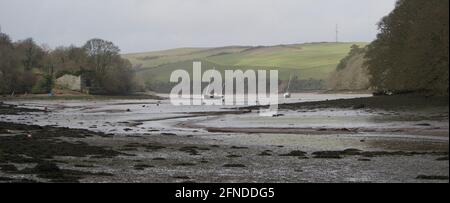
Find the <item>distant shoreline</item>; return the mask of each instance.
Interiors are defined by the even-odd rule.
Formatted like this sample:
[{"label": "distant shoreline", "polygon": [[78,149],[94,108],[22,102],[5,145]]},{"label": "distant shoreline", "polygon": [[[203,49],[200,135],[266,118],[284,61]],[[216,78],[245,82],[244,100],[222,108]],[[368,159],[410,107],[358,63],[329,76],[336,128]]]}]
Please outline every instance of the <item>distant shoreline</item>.
[{"label": "distant shoreline", "polygon": [[[448,113],[449,98],[444,96],[440,96],[430,97],[414,95],[394,95],[392,96],[376,96],[365,98],[343,99],[321,101],[305,102],[285,104],[280,104],[278,108],[288,110],[313,109],[328,109],[332,108],[339,109],[371,109],[394,110],[398,110],[400,109],[408,111],[414,111],[419,109],[428,108],[447,108]],[[255,110],[261,108],[261,106],[252,106],[239,109],[246,110]]]},{"label": "distant shoreline", "polygon": [[77,94],[76,95],[70,94],[64,94],[51,96],[44,94],[29,94],[27,95],[5,96],[0,97],[0,101],[4,101],[25,100],[142,100],[146,99],[159,100],[164,100],[165,98],[152,94],[141,94],[119,95],[99,95]]}]

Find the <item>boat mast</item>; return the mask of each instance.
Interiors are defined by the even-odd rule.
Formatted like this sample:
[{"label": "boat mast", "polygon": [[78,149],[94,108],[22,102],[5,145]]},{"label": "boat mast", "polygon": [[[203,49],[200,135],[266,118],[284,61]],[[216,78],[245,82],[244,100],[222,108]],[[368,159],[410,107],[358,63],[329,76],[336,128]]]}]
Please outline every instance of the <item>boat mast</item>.
[{"label": "boat mast", "polygon": [[286,93],[289,93],[290,86],[292,78],[292,76],[290,76],[290,77],[287,88]]}]

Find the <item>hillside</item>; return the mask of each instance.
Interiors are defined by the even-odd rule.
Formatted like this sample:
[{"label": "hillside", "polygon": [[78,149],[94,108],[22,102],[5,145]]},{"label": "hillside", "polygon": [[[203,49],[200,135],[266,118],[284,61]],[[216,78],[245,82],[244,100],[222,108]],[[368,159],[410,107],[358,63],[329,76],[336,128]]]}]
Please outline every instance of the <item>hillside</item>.
[{"label": "hillside", "polygon": [[252,47],[246,46],[234,46],[214,48],[184,48],[160,51],[142,53],[128,54],[122,55],[132,62],[139,77],[148,85],[150,84],[167,83],[173,70],[181,69],[192,70],[192,61],[203,61],[203,70],[215,68],[222,71],[226,69],[278,69],[280,72],[280,80],[288,80],[290,76],[296,77],[300,80],[323,80],[328,78],[329,74],[335,70],[339,61],[347,55],[352,45],[356,44],[362,46],[366,45],[366,43],[309,43],[307,44],[300,44]]},{"label": "hillside", "polygon": [[368,48],[361,48],[357,46],[353,47],[348,56],[343,59],[338,66],[336,70],[331,74],[327,85],[329,90],[341,91],[368,90],[370,87],[370,77],[367,69],[365,55]]}]

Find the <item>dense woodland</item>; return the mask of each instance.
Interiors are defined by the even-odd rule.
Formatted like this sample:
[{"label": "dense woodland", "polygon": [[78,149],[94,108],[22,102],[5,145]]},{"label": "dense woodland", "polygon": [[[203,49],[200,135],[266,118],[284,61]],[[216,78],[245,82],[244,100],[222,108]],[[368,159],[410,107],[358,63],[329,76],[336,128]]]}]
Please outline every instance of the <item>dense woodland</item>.
[{"label": "dense woodland", "polygon": [[[391,93],[395,94],[408,93],[418,93],[430,95],[448,95],[449,71],[449,0],[399,0],[394,11],[387,16],[383,18],[379,24],[380,33],[378,34],[377,39],[359,53],[351,52],[348,57],[342,60],[331,80],[331,85],[336,85],[336,89],[341,88],[341,84],[346,83],[347,80],[368,77],[370,81],[369,86],[375,91],[381,93]],[[345,87],[352,89],[357,89],[361,87],[356,84]],[[355,60],[364,60],[364,63],[355,63]],[[363,73],[367,70],[367,74],[360,76],[357,75]],[[361,64],[358,69],[355,69],[357,64]]]},{"label": "dense woodland", "polygon": [[120,49],[111,42],[99,39],[93,39],[88,41],[84,46],[80,47],[71,46],[69,47],[60,47],[53,50],[36,44],[33,39],[29,39],[13,42],[8,35],[0,32],[0,94],[6,94],[10,95],[26,93],[50,93],[54,86],[55,79],[65,74],[79,75],[89,72],[100,88],[102,93],[107,94],[127,94],[133,89],[133,78],[132,65],[128,60],[122,59],[119,54]]}]

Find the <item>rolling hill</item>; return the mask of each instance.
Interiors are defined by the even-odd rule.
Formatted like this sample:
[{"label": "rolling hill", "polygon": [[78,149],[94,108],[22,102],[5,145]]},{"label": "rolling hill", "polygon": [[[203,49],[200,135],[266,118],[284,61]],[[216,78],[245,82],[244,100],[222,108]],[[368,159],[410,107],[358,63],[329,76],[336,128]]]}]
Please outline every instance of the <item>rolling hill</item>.
[{"label": "rolling hill", "polygon": [[203,70],[215,68],[216,70],[223,71],[227,69],[262,69],[266,70],[273,69],[279,69],[280,80],[289,80],[290,76],[298,78],[298,80],[325,80],[336,67],[340,60],[346,56],[350,50],[350,47],[355,44],[364,46],[368,43],[356,42],[354,43],[314,43],[255,47],[245,46],[234,46],[214,48],[183,48],[168,50],[122,55],[132,62],[139,77],[143,81],[149,86],[154,86],[158,84],[168,83],[172,70],[182,69],[192,71],[192,61],[202,61]]}]

